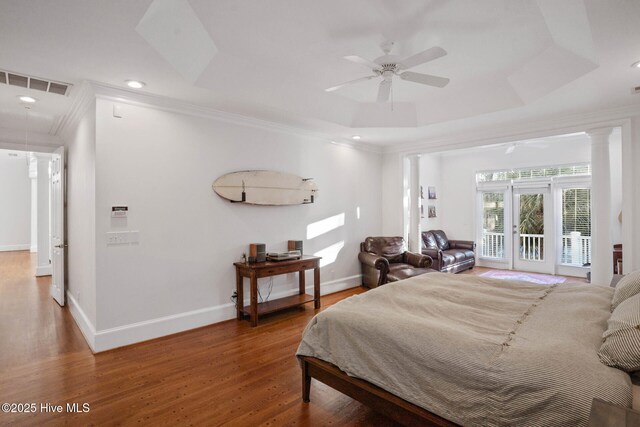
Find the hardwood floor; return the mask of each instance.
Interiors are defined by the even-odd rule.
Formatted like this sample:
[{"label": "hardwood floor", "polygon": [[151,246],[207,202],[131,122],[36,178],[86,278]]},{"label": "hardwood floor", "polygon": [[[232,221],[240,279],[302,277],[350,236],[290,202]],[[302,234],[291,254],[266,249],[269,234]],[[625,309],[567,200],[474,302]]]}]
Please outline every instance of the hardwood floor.
[{"label": "hardwood floor", "polygon": [[[311,305],[263,318],[257,328],[251,328],[248,322],[232,320],[214,325],[95,355],[91,353],[67,309],[59,307],[49,295],[49,278],[32,278],[35,258],[27,252],[0,252],[0,403],[29,403],[59,405],[89,403],[90,411],[86,413],[0,413],[0,425],[223,425],[245,426],[264,425],[287,425],[394,426],[393,422],[321,383],[313,381],[310,404],[301,403],[300,369],[294,356],[303,329],[316,312]],[[351,295],[364,292],[366,288],[356,288],[322,297],[323,309]]]}]

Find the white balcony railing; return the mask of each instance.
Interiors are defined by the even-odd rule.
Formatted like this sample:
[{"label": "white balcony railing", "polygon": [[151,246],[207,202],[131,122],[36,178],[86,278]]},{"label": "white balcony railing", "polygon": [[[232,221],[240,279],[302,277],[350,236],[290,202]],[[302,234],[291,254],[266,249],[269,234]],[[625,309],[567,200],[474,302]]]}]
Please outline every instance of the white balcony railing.
[{"label": "white balcony railing", "polygon": [[544,260],[544,235],[530,234],[520,234],[520,259],[530,261],[540,261]]},{"label": "white balcony railing", "polygon": [[497,258],[504,258],[504,233],[484,232],[482,240],[481,255],[482,257]]},{"label": "white balcony railing", "polygon": [[591,236],[581,236],[579,232],[574,232],[569,235],[562,236],[562,246],[561,263],[570,265],[581,266],[591,262]]},{"label": "white balcony railing", "polygon": [[[561,264],[580,266],[590,263],[591,251],[591,236],[581,236],[579,232],[574,232],[569,235],[562,235],[562,241]],[[544,236],[535,234],[520,234],[520,259],[525,260],[540,261],[544,259]],[[503,233],[488,232],[484,232],[482,237],[481,256],[491,258],[505,258],[504,252],[505,246]]]}]

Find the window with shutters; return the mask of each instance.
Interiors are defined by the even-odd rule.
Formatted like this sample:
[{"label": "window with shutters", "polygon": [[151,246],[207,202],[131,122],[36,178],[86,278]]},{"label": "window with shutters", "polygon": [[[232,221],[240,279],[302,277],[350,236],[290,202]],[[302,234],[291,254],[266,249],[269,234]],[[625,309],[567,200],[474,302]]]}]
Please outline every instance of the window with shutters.
[{"label": "window with shutters", "polygon": [[482,257],[502,259],[504,256],[505,240],[504,242],[505,208],[505,192],[482,192],[482,231],[481,254]]},{"label": "window with shutters", "polygon": [[591,192],[590,188],[564,188],[562,192],[562,244],[561,263],[566,265],[579,266],[584,266],[590,263],[591,257]]}]

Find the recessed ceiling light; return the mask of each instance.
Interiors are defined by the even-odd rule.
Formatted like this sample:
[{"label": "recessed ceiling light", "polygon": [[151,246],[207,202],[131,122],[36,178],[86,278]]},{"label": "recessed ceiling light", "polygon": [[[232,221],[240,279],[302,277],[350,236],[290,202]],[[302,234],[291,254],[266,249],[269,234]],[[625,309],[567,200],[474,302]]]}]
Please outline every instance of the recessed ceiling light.
[{"label": "recessed ceiling light", "polygon": [[632,64],[631,63],[631,67],[640,68],[640,61],[637,61]]},{"label": "recessed ceiling light", "polygon": [[20,101],[27,103],[35,103],[37,100],[38,99],[28,96],[19,96]]},{"label": "recessed ceiling light", "polygon": [[359,135],[353,135],[352,138],[354,140],[360,140],[361,138],[361,136]]},{"label": "recessed ceiling light", "polygon": [[140,89],[145,86],[145,83],[141,81],[133,80],[126,80],[126,84],[131,88],[138,89]]}]

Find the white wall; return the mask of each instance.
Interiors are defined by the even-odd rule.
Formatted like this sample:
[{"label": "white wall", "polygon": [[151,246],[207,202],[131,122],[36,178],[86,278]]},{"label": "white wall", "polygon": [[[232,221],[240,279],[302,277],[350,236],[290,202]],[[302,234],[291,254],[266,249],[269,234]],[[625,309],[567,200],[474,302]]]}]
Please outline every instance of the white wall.
[{"label": "white wall", "polygon": [[[441,162],[439,154],[425,154],[420,156],[420,185],[422,186],[424,199],[422,201],[424,213],[421,223],[421,230],[426,231],[440,229],[441,225],[441,215],[439,201],[441,186]],[[428,207],[431,205],[435,206],[437,216],[434,218],[428,218]],[[429,199],[428,189],[431,186],[435,187],[437,199]]]},{"label": "white wall", "polygon": [[475,240],[475,225],[474,221],[476,208],[475,174],[479,171],[539,166],[546,166],[590,162],[590,144],[586,135],[578,141],[562,142],[556,140],[547,142],[547,147],[538,146],[518,145],[514,152],[506,155],[504,146],[455,152],[443,153],[441,160],[441,190],[439,196],[441,209],[439,214],[442,228],[451,239]]},{"label": "white wall", "polygon": [[[123,118],[113,118],[113,102],[98,99],[96,110],[96,327],[103,340],[122,332],[132,341],[233,317],[235,313],[229,299],[235,288],[234,265],[251,242],[266,242],[268,251],[284,251],[287,239],[303,239],[305,253],[312,254],[333,247],[344,245],[320,271],[324,292],[360,284],[359,244],[366,236],[381,234],[381,155],[310,138],[131,105],[122,105]],[[213,181],[224,173],[252,169],[276,170],[314,178],[321,192],[315,204],[283,207],[267,207],[233,204],[217,196],[210,187]],[[343,213],[344,225],[310,240],[306,238],[307,225]],[[107,247],[106,232],[119,230],[137,230],[140,234],[140,244]],[[297,275],[275,278],[272,297],[297,290]],[[110,210],[112,205],[128,205],[130,215],[125,219],[111,219]],[[260,286],[266,286],[268,280],[260,280]],[[120,346],[124,341],[114,338]],[[307,285],[313,284],[309,275]]]},{"label": "white wall", "polygon": [[31,184],[28,166],[24,154],[20,152],[18,157],[9,156],[9,153],[17,153],[13,151],[0,150],[0,251],[19,250],[29,250],[31,245]]},{"label": "white wall", "polygon": [[407,233],[403,228],[407,214],[408,202],[404,197],[404,186],[408,184],[408,177],[403,168],[403,159],[400,154],[392,153],[383,156],[383,166],[380,174],[382,178],[382,226],[381,235],[388,236],[403,236]]},{"label": "white wall", "polygon": [[95,333],[96,317],[96,300],[95,259],[96,255],[95,238],[95,125],[95,105],[94,104],[81,119],[78,126],[68,139],[67,150],[67,261],[68,265],[67,274],[67,291],[73,314],[87,338],[91,340],[91,335]]}]

